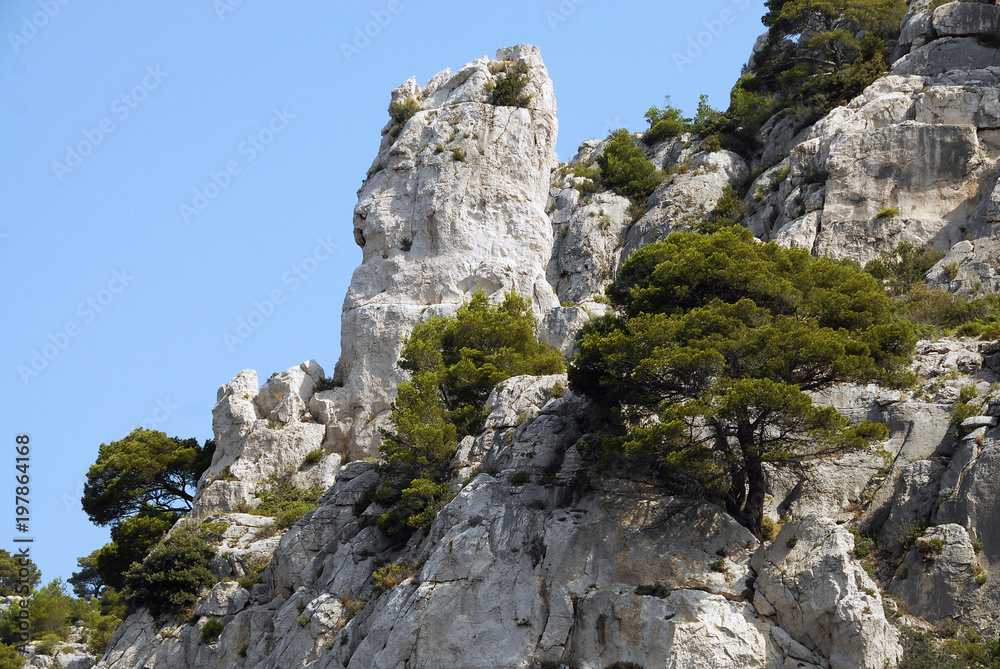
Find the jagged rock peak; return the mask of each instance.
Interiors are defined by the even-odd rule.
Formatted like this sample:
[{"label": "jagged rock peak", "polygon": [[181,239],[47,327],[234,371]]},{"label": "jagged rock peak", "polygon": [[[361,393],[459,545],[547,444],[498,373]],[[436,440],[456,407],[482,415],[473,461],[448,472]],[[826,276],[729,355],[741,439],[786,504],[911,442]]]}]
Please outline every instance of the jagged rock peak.
[{"label": "jagged rock peak", "polygon": [[[550,174],[556,165],[556,104],[551,82],[536,46],[520,45],[498,50],[496,59],[476,59],[455,73],[443,70],[421,88],[413,78],[392,92],[392,101],[419,105],[407,119],[403,114],[387,123],[376,160],[359,193],[354,213],[354,237],[363,250],[363,261],[354,274],[343,308],[341,357],[334,375],[346,385],[336,416],[345,426],[348,447],[360,455],[374,453],[380,427],[402,375],[396,365],[402,339],[421,319],[452,313],[480,287],[495,300],[511,289],[531,299],[539,316],[558,304],[545,272],[552,250],[552,230],[544,211],[548,195]],[[504,76],[527,74],[524,106],[491,105],[491,86]]]}]

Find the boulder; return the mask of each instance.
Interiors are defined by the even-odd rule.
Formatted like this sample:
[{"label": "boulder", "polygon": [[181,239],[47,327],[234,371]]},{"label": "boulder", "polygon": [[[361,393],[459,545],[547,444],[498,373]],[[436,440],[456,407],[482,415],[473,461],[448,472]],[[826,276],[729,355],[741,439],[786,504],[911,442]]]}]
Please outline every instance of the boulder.
[{"label": "boulder", "polygon": [[757,549],[751,564],[757,574],[755,599],[762,596],[773,609],[776,621],[794,640],[809,650],[829,659],[831,669],[882,669],[886,666],[893,666],[903,657],[897,631],[886,621],[876,584],[852,557],[854,542],[851,533],[829,520],[811,514],[801,520],[785,523],[772,545]]}]

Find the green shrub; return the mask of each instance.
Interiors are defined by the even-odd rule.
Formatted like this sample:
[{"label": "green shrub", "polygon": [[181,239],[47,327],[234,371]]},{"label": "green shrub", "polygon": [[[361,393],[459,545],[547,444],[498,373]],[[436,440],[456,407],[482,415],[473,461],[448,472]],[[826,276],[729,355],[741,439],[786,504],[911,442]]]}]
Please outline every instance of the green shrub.
[{"label": "green shrub", "polygon": [[886,207],[877,212],[876,217],[879,218],[893,218],[899,215],[899,211],[896,207]]},{"label": "green shrub", "polygon": [[390,139],[394,142],[405,125],[416,113],[420,111],[420,104],[413,98],[411,97],[404,101],[391,101],[389,108],[389,112],[390,116],[395,123],[390,130]]},{"label": "green shrub", "polygon": [[400,250],[404,252],[409,252],[412,247],[412,240],[408,237],[404,237],[400,243]]},{"label": "green shrub", "polygon": [[221,541],[225,533],[228,528],[228,524],[224,522],[204,522],[198,528],[198,533],[201,538],[210,543],[215,543]]},{"label": "green shrub", "polygon": [[850,526],[849,530],[854,537],[855,541],[854,553],[856,557],[861,558],[868,557],[874,549],[874,542],[871,538],[864,534],[860,528]]},{"label": "green shrub", "polygon": [[973,565],[973,573],[975,581],[978,585],[984,585],[988,580],[988,572],[979,565]]},{"label": "green shrub", "polygon": [[682,110],[673,107],[669,104],[670,96],[665,97],[665,108],[652,107],[644,114],[649,127],[643,136],[643,141],[650,146],[666,139],[672,138],[691,130],[690,119],[684,118]]},{"label": "green shrub", "polygon": [[155,616],[165,611],[175,614],[197,602],[199,590],[214,584],[216,579],[210,568],[210,561],[216,551],[207,542],[192,531],[183,530],[175,532],[154,547],[141,563],[135,563],[125,574],[124,597],[137,605],[148,606]]},{"label": "green shrub", "polygon": [[249,564],[246,573],[241,577],[237,579],[238,584],[245,589],[249,590],[260,581],[261,574],[269,563],[269,558],[264,557]]},{"label": "green shrub", "polygon": [[928,539],[918,539],[915,545],[919,556],[925,560],[931,560],[935,559],[937,555],[941,553],[945,545],[944,539],[940,537],[936,537]]},{"label": "green shrub", "polygon": [[946,265],[942,268],[944,270],[946,277],[949,281],[954,281],[957,277],[960,267],[957,262],[953,262]]},{"label": "green shrub", "polygon": [[777,526],[771,518],[764,515],[761,525],[762,538],[767,541],[773,541],[777,534],[778,530]]},{"label": "green shrub", "polygon": [[793,548],[797,545],[798,541],[797,537],[794,536],[787,540],[786,545],[789,548]]},{"label": "green shrub", "polygon": [[99,657],[105,653],[108,643],[120,625],[122,621],[117,615],[104,615],[85,626],[85,638],[88,650],[90,653]]},{"label": "green shrub", "polygon": [[704,234],[710,234],[716,232],[725,227],[739,225],[746,211],[746,204],[735,188],[731,185],[725,185],[722,194],[711,213],[698,227],[698,231]]},{"label": "green shrub", "polygon": [[656,168],[646,157],[645,153],[635,142],[626,129],[620,129],[611,134],[603,151],[596,160],[601,172],[601,180],[604,185],[617,193],[643,205],[662,180]]},{"label": "green shrub", "polygon": [[465,150],[461,147],[455,147],[452,152],[454,160],[461,162],[465,162],[466,160]]},{"label": "green shrub", "polygon": [[365,608],[366,602],[359,600],[354,600],[341,596],[340,601],[342,608],[341,624],[345,625]]},{"label": "green shrub", "polygon": [[524,62],[519,61],[515,64],[504,65],[503,69],[495,81],[488,82],[487,88],[492,94],[491,103],[496,106],[503,106],[528,107],[533,97],[530,93],[525,95],[524,90],[530,81],[529,69]]},{"label": "green shrub", "polygon": [[926,248],[917,248],[909,242],[902,242],[891,252],[883,253],[865,265],[865,271],[883,282],[887,290],[893,295],[903,295],[916,284],[922,282],[924,275],[944,256],[943,252],[930,250]]},{"label": "green shrub", "polygon": [[376,520],[378,527],[389,536],[411,534],[416,528],[429,527],[437,510],[445,503],[448,493],[446,482],[451,477],[451,460],[460,438],[478,433],[485,419],[483,409],[490,392],[500,381],[519,374],[554,374],[564,371],[561,353],[536,340],[535,321],[528,301],[511,293],[497,306],[491,306],[481,289],[459,310],[455,318],[434,318],[416,326],[404,343],[400,366],[413,374],[410,381],[400,384],[391,414],[392,432],[386,432],[380,449],[385,462],[378,468],[380,481],[358,505],[363,509],[374,500],[387,511]]},{"label": "green shrub", "polygon": [[275,527],[280,530],[289,528],[310,511],[316,508],[324,490],[321,486],[314,486],[310,488],[299,488],[288,482],[283,482],[259,489],[254,493],[262,502],[250,512],[256,515],[270,516],[276,518]]},{"label": "green shrub", "polygon": [[201,629],[201,642],[205,644],[214,644],[219,638],[224,628],[223,622],[213,619],[206,622]]},{"label": "green shrub", "polygon": [[556,398],[560,398],[564,395],[565,391],[565,386],[560,382],[556,382],[553,386],[551,392],[552,397]]},{"label": "green shrub", "polygon": [[509,478],[509,481],[512,486],[521,486],[530,482],[531,480],[531,475],[529,471],[525,470],[519,470],[512,473]]},{"label": "green shrub", "polygon": [[303,466],[306,466],[320,462],[322,460],[324,453],[321,448],[317,448],[312,450],[308,452],[304,458],[303,462]]},{"label": "green shrub", "polygon": [[16,649],[13,645],[0,644],[0,669],[20,669],[23,667],[25,660]]},{"label": "green shrub", "polygon": [[35,647],[36,652],[41,655],[53,656],[57,655],[63,644],[63,640],[58,634],[49,633],[42,636]]},{"label": "green shrub", "polygon": [[394,562],[386,564],[374,570],[372,575],[376,597],[380,596],[416,574],[417,566],[406,560],[398,562]]},{"label": "green shrub", "polygon": [[313,392],[316,393],[342,387],[344,385],[343,381],[335,380],[329,377],[323,377],[316,382],[313,388]]}]

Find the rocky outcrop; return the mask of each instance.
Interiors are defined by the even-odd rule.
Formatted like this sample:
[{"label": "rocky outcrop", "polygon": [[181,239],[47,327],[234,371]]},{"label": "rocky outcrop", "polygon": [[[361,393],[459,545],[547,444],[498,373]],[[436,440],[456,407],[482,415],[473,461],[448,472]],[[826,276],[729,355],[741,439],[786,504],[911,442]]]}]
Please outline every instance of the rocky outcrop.
[{"label": "rocky outcrop", "polygon": [[964,528],[955,524],[946,524],[930,528],[915,540],[886,590],[906,603],[909,612],[935,623],[940,623],[946,618],[975,620],[974,612],[979,602],[980,587],[975,581],[977,561],[975,551],[968,534]]},{"label": "rocky outcrop", "polygon": [[[876,584],[851,557],[855,541],[850,533],[828,520],[810,514],[801,520],[785,524],[770,547],[758,549],[751,564],[757,573],[754,602],[758,610],[767,611],[784,631],[803,647],[828,660],[831,669],[879,669],[896,664],[902,658],[902,649],[898,642],[898,632],[886,621]],[[822,661],[813,658],[802,658],[817,665]]]},{"label": "rocky outcrop", "polygon": [[[328,427],[306,409],[313,399],[313,388],[325,372],[316,362],[311,360],[273,376],[258,390],[256,372],[245,369],[231,381],[219,388],[213,414],[213,429],[216,445],[211,465],[201,477],[192,513],[197,516],[244,510],[257,504],[255,490],[281,480],[288,480],[301,487],[316,485],[329,487],[335,479],[341,455],[323,450]],[[318,450],[323,454],[320,463],[304,469],[306,454]]]},{"label": "rocky outcrop", "polygon": [[[421,108],[399,128],[393,120],[385,127],[379,152],[361,189],[354,213],[355,238],[363,252],[363,262],[356,270],[344,302],[341,335],[342,353],[334,376],[345,383],[333,409],[345,440],[335,450],[363,456],[375,453],[379,431],[403,373],[396,366],[402,339],[416,323],[433,315],[450,315],[479,287],[495,300],[511,289],[531,299],[538,315],[559,304],[545,274],[553,248],[552,227],[545,214],[552,170],[556,167],[556,105],[552,85],[536,47],[522,45],[499,50],[495,60],[481,57],[456,72],[442,71],[421,87],[413,78],[392,92],[392,102],[415,101]],[[532,95],[527,107],[493,106],[487,85],[520,62],[531,79],[524,93]]]}]

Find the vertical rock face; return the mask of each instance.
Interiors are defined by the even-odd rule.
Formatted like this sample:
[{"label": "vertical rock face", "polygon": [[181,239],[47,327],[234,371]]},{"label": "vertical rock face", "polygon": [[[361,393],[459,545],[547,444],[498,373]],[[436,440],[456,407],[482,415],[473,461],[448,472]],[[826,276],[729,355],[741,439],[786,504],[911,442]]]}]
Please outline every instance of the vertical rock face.
[{"label": "vertical rock face", "polygon": [[[476,59],[454,74],[445,69],[421,88],[412,78],[392,93],[393,102],[416,101],[421,109],[399,128],[393,120],[385,127],[380,151],[360,192],[354,215],[355,240],[363,248],[363,262],[355,271],[342,311],[342,354],[335,376],[345,384],[336,418],[345,425],[348,444],[357,453],[372,454],[377,443],[379,419],[388,409],[401,376],[396,366],[401,340],[416,323],[434,314],[450,314],[479,287],[496,299],[510,289],[530,298],[539,315],[558,304],[545,274],[553,243],[552,230],[545,212],[551,170],[556,166],[556,105],[552,85],[536,47],[522,45],[498,50],[496,60]],[[526,66],[530,80],[524,92],[532,97],[525,107],[493,106],[488,85],[519,65]]]}]

